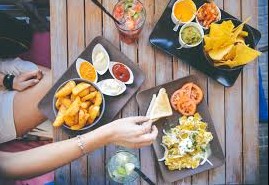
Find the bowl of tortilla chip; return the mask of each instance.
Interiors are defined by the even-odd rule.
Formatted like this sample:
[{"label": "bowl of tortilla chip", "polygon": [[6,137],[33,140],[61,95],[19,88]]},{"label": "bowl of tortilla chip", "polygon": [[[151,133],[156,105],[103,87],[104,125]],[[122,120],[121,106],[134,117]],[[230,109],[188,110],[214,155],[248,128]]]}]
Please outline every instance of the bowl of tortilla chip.
[{"label": "bowl of tortilla chip", "polygon": [[243,68],[243,66],[255,60],[261,53],[255,50],[255,45],[254,41],[253,34],[249,26],[246,23],[251,19],[248,19],[243,23],[238,20],[234,19],[224,19],[214,23],[212,23],[209,30],[207,30],[205,35],[203,44],[204,46],[204,53],[207,60],[211,65],[217,68],[224,70],[237,70]]}]

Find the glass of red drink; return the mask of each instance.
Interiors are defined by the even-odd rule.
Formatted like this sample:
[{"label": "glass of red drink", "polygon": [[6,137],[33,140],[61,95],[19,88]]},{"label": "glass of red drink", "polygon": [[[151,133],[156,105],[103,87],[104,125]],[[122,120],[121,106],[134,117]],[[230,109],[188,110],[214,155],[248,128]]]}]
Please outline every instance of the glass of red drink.
[{"label": "glass of red drink", "polygon": [[145,22],[146,18],[146,11],[142,3],[138,0],[120,0],[115,6],[113,12],[114,17],[122,24],[118,24],[116,21],[115,24],[119,32],[120,38],[122,41],[128,44],[131,44],[138,40],[139,35],[141,32]]}]

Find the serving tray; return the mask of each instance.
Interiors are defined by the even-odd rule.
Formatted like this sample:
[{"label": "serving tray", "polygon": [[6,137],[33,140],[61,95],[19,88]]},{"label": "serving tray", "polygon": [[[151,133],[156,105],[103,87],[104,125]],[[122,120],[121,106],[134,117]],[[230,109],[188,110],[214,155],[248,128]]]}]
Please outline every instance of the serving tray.
[{"label": "serving tray", "polygon": [[[165,130],[178,125],[178,120],[180,116],[178,112],[173,110],[173,116],[167,118],[162,119],[155,123],[157,127],[159,132],[156,141],[154,141],[153,146],[156,156],[156,162],[160,169],[162,175],[165,181],[170,182],[174,182],[187,177],[218,167],[224,164],[225,160],[224,154],[219,141],[215,128],[208,109],[206,101],[204,100],[198,105],[197,112],[200,114],[204,121],[208,123],[208,129],[212,134],[214,138],[210,143],[211,151],[212,149],[212,155],[208,158],[213,164],[213,166],[207,163],[195,169],[185,169],[181,170],[169,171],[167,167],[165,166],[164,162],[158,162],[157,159],[163,158],[164,154],[164,149],[160,146],[162,139],[163,134],[162,130],[165,129]],[[185,84],[190,82],[194,82],[196,84],[201,87],[198,80],[196,76],[188,76],[153,88],[139,92],[137,95],[137,99],[141,113],[141,115],[146,115],[147,110],[151,101],[153,94],[157,94],[161,88],[165,88],[170,98],[173,93],[180,88]]]},{"label": "serving tray", "polygon": [[[240,69],[229,71],[215,68],[211,65],[209,63],[204,55],[203,48],[203,44],[201,44],[197,47],[189,49],[185,49],[177,50],[179,46],[178,40],[179,28],[178,32],[174,32],[173,29],[175,25],[171,19],[172,8],[176,0],[171,0],[168,5],[154,29],[149,38],[151,44],[170,55],[174,56],[189,64],[195,68],[201,71],[217,81],[224,86],[228,87],[233,86],[240,73],[242,69]],[[251,32],[252,33],[248,33],[253,36],[255,47],[261,39],[261,33],[257,30],[250,26],[249,25]],[[233,19],[237,19],[225,11],[221,10],[222,15],[222,19],[232,18]],[[198,8],[206,2],[206,0],[193,0]]]},{"label": "serving tray", "polygon": [[[90,129],[95,129],[99,127],[112,121],[126,104],[135,94],[143,83],[145,79],[145,76],[142,70],[125,55],[116,47],[114,45],[104,38],[99,36],[94,39],[84,51],[80,54],[78,58],[81,58],[91,62],[92,55],[92,51],[95,45],[99,43],[106,49],[110,57],[111,61],[115,61],[120,62],[128,66],[132,71],[134,75],[134,80],[133,84],[127,85],[127,90],[122,94],[118,96],[114,97],[110,97],[105,95],[105,102],[106,106],[104,114],[100,122]],[[56,91],[59,86],[64,82],[70,79],[75,78],[79,78],[76,69],[76,62],[74,62],[67,70],[63,75],[54,85],[39,103],[38,107],[45,116],[51,121],[55,121],[55,116],[53,110],[53,98]],[[101,81],[105,79],[109,79],[113,78],[108,71],[103,75],[98,77],[98,81]],[[77,134],[79,132],[69,131],[65,129],[69,135]],[[87,132],[88,130],[83,131]]]}]

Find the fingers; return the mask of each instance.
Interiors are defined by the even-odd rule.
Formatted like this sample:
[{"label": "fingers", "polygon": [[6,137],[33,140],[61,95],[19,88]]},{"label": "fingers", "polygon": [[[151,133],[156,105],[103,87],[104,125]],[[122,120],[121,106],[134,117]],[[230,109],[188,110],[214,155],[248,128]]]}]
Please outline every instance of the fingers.
[{"label": "fingers", "polygon": [[[27,81],[27,80],[35,78],[39,80],[41,79],[42,78],[41,75],[41,71],[39,70],[35,70],[35,71],[23,73],[21,76],[21,80],[23,81]],[[39,77],[40,79],[38,79]]]},{"label": "fingers", "polygon": [[128,122],[141,123],[149,121],[149,118],[148,117],[140,116],[136,116],[138,117],[134,117],[124,118],[125,121]]},{"label": "fingers", "polygon": [[43,78],[43,74],[41,70],[38,70],[37,77],[38,80],[41,80]]},{"label": "fingers", "polygon": [[146,122],[145,122],[141,125],[140,126],[140,131],[139,129],[140,133],[139,131],[140,134],[145,134],[151,132],[152,128],[152,123],[154,123],[150,120]]},{"label": "fingers", "polygon": [[39,80],[37,79],[33,79],[26,81],[22,82],[22,87],[23,89],[22,90],[26,89],[30,87],[34,86],[39,83]]},{"label": "fingers", "polygon": [[137,140],[138,143],[151,143],[155,140],[156,140],[158,134],[158,130],[156,126],[155,125],[151,127],[151,132],[140,136],[139,137]]}]

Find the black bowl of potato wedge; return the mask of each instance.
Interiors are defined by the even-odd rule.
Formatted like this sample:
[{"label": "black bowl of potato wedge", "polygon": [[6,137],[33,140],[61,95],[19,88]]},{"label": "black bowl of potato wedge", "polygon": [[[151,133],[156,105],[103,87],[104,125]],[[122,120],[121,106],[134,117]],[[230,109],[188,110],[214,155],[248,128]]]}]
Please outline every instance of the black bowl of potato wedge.
[{"label": "black bowl of potato wedge", "polygon": [[53,103],[53,108],[56,118],[53,124],[54,127],[58,127],[63,126],[68,129],[74,131],[83,131],[88,129],[94,126],[99,122],[102,117],[105,110],[105,100],[103,95],[100,90],[95,84],[83,79],[77,78],[75,79],[71,79],[63,83],[57,90],[54,96]]}]

